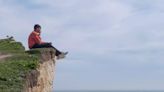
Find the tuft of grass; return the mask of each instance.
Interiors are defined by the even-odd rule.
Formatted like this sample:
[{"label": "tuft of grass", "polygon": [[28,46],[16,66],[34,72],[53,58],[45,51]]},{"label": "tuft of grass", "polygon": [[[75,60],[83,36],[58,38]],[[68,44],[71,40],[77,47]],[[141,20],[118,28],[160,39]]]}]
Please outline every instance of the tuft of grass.
[{"label": "tuft of grass", "polygon": [[25,50],[25,49],[21,42],[15,42],[14,40],[8,39],[2,39],[4,40],[0,40],[0,51],[3,52],[9,52],[13,53],[11,52],[15,53],[20,52],[24,52]]}]

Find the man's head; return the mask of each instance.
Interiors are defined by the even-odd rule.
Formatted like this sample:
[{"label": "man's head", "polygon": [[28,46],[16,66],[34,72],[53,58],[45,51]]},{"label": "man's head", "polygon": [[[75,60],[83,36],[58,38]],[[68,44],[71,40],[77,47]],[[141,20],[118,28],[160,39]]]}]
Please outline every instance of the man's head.
[{"label": "man's head", "polygon": [[41,26],[39,24],[35,24],[34,27],[34,31],[40,33],[41,33]]}]

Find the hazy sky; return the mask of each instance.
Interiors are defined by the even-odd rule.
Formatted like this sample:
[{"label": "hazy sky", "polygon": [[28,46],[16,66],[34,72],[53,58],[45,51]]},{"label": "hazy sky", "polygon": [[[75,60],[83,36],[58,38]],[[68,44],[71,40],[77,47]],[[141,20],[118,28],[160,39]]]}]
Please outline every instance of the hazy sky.
[{"label": "hazy sky", "polygon": [[16,40],[21,41],[27,48],[27,39],[29,34],[33,29],[33,25],[37,23],[42,24],[42,39],[45,41],[51,41],[55,47],[63,51],[69,51],[69,54],[66,59],[58,61],[57,60],[56,67],[54,86],[54,90],[78,90],[82,89],[97,90],[109,90],[136,89],[141,90],[145,89],[150,90],[164,90],[164,20],[164,0],[0,0],[0,38],[4,38],[6,35],[10,35],[14,36]]}]

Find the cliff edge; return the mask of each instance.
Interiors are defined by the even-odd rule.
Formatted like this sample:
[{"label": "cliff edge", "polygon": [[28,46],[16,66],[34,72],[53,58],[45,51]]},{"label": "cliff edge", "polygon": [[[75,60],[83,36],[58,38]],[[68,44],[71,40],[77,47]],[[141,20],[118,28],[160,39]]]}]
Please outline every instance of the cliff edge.
[{"label": "cliff edge", "polygon": [[12,38],[8,38],[6,39],[1,39],[0,42],[0,92],[52,92],[52,88],[54,76],[55,62],[55,52],[52,48],[35,49],[27,51],[25,51],[25,49],[23,45],[19,42],[17,42]]}]

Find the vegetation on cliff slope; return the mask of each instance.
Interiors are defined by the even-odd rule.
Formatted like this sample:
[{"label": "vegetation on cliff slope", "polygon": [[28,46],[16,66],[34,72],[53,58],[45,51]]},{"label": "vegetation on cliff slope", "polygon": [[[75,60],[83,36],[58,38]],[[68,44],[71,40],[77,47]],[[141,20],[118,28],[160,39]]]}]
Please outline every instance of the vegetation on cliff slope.
[{"label": "vegetation on cliff slope", "polygon": [[16,42],[12,39],[0,39],[0,50],[1,54],[3,52],[10,52],[10,53],[14,52],[18,53],[19,52],[24,52],[25,50],[25,49],[22,44],[21,42]]},{"label": "vegetation on cliff slope", "polygon": [[11,54],[12,56],[2,60],[0,60],[0,92],[20,92],[22,91],[25,80],[24,79],[26,74],[32,70],[37,68],[38,64],[38,60],[39,61],[37,56],[27,54],[26,52],[25,54],[25,50],[23,46],[20,42],[16,42],[12,39],[3,39],[1,40],[0,41],[0,54]]}]

